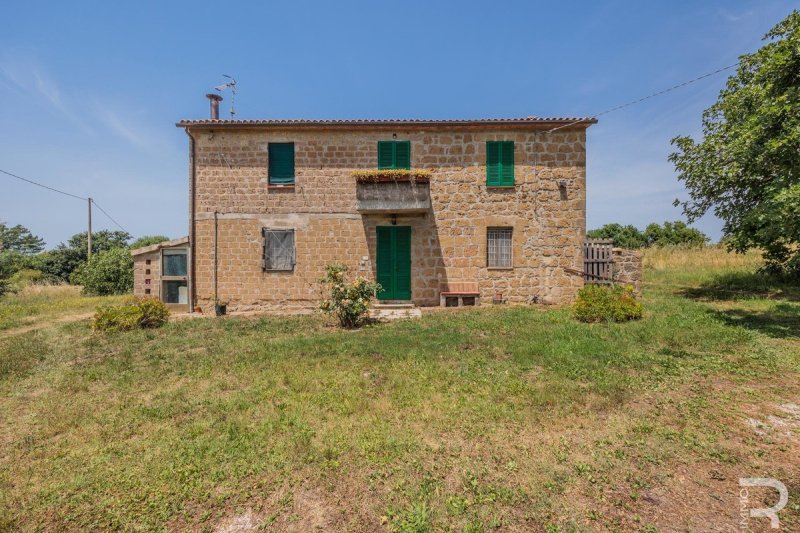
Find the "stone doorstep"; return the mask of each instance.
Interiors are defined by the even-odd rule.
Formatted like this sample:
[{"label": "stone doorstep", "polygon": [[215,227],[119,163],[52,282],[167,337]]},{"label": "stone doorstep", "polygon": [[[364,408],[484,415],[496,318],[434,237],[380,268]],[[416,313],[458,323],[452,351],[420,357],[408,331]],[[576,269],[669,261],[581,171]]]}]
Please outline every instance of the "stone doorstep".
[{"label": "stone doorstep", "polygon": [[375,304],[370,310],[370,317],[379,320],[391,320],[409,318],[418,318],[422,316],[422,311],[411,302],[397,301],[383,301]]}]

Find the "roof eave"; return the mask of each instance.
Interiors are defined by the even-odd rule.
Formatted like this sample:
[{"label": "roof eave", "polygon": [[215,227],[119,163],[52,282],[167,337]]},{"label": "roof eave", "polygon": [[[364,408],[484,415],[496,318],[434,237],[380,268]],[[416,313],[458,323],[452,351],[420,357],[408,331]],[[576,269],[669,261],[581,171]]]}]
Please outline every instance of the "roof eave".
[{"label": "roof eave", "polygon": [[406,121],[313,121],[266,121],[195,120],[183,120],[177,123],[175,127],[202,129],[348,129],[393,129],[404,128],[441,127],[447,128],[456,127],[479,128],[530,127],[557,127],[562,130],[569,127],[586,128],[597,123],[597,118],[587,117],[571,119],[532,119],[457,120],[438,121],[434,120]]}]

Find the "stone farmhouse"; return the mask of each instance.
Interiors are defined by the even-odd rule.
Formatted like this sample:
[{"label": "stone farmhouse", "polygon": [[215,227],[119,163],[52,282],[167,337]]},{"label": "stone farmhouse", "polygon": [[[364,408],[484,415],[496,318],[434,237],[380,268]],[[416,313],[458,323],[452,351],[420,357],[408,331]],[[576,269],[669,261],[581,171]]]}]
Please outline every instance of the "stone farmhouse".
[{"label": "stone farmhouse", "polygon": [[211,95],[212,118],[178,122],[187,133],[189,145],[189,237],[135,250],[135,294],[159,297],[175,308],[213,310],[216,301],[227,304],[228,311],[254,310],[292,312],[315,308],[322,295],[319,281],[329,263],[348,265],[350,274],[376,279],[384,289],[376,296],[381,303],[417,306],[468,305],[492,302],[569,304],[583,285],[583,248],[586,214],[586,129],[596,121],[590,118],[539,118],[456,120],[226,120],[218,118],[219,96]]}]

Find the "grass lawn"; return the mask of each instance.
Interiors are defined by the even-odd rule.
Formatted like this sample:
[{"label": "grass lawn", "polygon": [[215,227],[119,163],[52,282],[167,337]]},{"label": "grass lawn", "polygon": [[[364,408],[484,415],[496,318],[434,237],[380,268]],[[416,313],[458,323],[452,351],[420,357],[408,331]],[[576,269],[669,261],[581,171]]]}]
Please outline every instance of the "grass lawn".
[{"label": "grass lawn", "polygon": [[89,297],[80,295],[80,287],[63,285],[64,286],[30,286],[25,288],[18,293],[8,295],[0,301],[0,335],[9,330],[31,330],[50,323],[55,320],[68,321],[81,315],[91,314],[99,304],[119,302],[125,297]]},{"label": "grass lawn", "polygon": [[[0,529],[46,530],[347,531],[732,531],[741,523],[739,477],[775,477],[790,487],[789,505],[779,514],[784,531],[800,530],[800,292],[795,286],[773,282],[754,273],[758,259],[710,251],[651,251],[646,256],[645,318],[633,323],[587,325],[573,322],[567,309],[486,306],[472,310],[429,313],[421,319],[380,324],[353,332],[337,330],[319,316],[182,320],[158,330],[109,335],[91,333],[87,322],[59,323],[57,311],[40,312],[52,325],[32,331],[0,333]],[[766,507],[777,502],[776,493],[754,487],[749,494],[749,507]],[[54,298],[50,304],[65,313],[82,312],[88,302]],[[6,306],[25,306],[24,295],[0,303],[0,321],[11,315]],[[750,529],[768,531],[768,520],[749,517]]]}]

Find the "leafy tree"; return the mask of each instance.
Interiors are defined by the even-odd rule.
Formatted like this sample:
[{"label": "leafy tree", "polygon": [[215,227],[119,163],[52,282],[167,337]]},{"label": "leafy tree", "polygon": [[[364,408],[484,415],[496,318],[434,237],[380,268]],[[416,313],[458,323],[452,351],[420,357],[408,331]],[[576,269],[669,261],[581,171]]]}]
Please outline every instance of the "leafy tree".
[{"label": "leafy tree", "polygon": [[[71,274],[83,263],[87,261],[87,233],[79,233],[72,236],[66,244],[61,243],[53,250],[42,254],[40,270],[51,276],[68,282]],[[127,232],[104,230],[92,233],[92,246],[93,254],[98,254],[105,251],[117,248],[127,248],[127,242],[131,237]]]},{"label": "leafy tree", "polygon": [[134,249],[144,247],[170,240],[169,237],[157,235],[154,236],[143,236],[133,241],[129,246],[130,249]]},{"label": "leafy tree", "polygon": [[656,223],[649,224],[643,232],[631,225],[623,226],[617,223],[611,223],[587,232],[587,238],[594,239],[612,239],[615,245],[624,248],[634,249],[655,246],[702,246],[710,239],[699,230],[690,227],[681,221],[665,222],[662,226]]},{"label": "leafy tree", "polygon": [[44,248],[44,240],[41,238],[32,234],[28,229],[21,225],[10,227],[0,221],[0,251],[11,251],[26,255],[30,255],[40,253]]},{"label": "leafy tree", "polygon": [[665,222],[662,226],[655,223],[649,224],[645,229],[643,236],[646,242],[645,246],[684,246],[695,247],[704,246],[710,239],[698,229],[689,227],[687,224],[681,221]]},{"label": "leafy tree", "polygon": [[623,226],[617,223],[612,223],[604,225],[600,228],[588,231],[587,238],[594,239],[613,239],[615,245],[624,248],[634,249],[646,246],[646,241],[644,235],[635,227],[631,225]]},{"label": "leafy tree", "polygon": [[128,249],[116,247],[92,256],[91,260],[83,263],[74,271],[70,277],[71,284],[82,285],[84,294],[99,295],[121,294],[131,291],[133,287],[133,259]]},{"label": "leafy tree", "polygon": [[690,223],[711,210],[724,222],[725,241],[731,249],[742,252],[752,248],[762,248],[769,270],[788,270],[800,276],[800,134],[800,12],[794,11],[763,38],[767,43],[754,53],[742,56],[736,74],[730,77],[715,103],[704,112],[702,119],[703,138],[700,143],[687,136],[676,137],[672,142],[677,149],[670,157],[689,192],[690,200],[679,202]]},{"label": "leafy tree", "polygon": [[12,288],[9,279],[12,273],[8,261],[8,254],[0,251],[0,297],[1,297],[10,292]]}]

